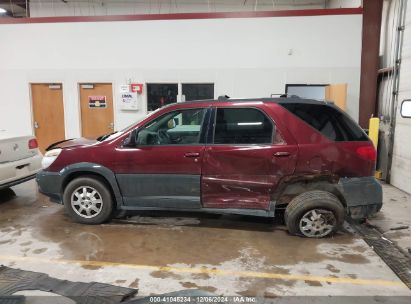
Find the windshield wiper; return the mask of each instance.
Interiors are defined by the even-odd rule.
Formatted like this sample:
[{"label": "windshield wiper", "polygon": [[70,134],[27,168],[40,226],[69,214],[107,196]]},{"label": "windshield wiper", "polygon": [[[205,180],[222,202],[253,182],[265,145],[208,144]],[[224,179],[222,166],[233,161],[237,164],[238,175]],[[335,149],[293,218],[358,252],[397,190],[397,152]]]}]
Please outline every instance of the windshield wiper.
[{"label": "windshield wiper", "polygon": [[114,131],[116,132],[112,132],[101,136],[96,139],[98,141],[103,141],[112,135],[116,133],[118,133],[118,131]]}]

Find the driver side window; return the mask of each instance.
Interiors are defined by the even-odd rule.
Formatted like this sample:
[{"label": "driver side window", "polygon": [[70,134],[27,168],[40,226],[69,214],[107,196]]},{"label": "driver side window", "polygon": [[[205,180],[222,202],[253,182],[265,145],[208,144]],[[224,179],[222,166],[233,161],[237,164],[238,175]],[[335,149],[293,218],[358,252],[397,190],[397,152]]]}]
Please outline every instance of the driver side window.
[{"label": "driver side window", "polygon": [[186,145],[199,144],[200,142],[201,127],[206,109],[196,108],[198,109],[177,110],[163,115],[151,121],[136,134],[136,141],[137,145]]}]

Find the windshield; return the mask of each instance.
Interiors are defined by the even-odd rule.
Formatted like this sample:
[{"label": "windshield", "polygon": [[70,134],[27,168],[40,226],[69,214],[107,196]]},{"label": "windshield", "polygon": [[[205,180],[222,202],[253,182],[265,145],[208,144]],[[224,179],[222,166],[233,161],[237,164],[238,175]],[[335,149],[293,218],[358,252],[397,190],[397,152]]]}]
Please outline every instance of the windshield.
[{"label": "windshield", "polygon": [[158,112],[158,111],[162,109],[163,108],[159,108],[154,111],[150,112],[145,116],[141,117],[137,120],[131,124],[121,130],[121,132],[123,132],[127,130],[133,126],[137,124],[147,118]]},{"label": "windshield", "polygon": [[116,131],[99,136],[96,140],[101,141],[99,142],[106,140],[111,140],[121,135],[130,128],[147,118],[158,112],[161,108],[160,108],[149,113],[145,116],[140,117],[140,118],[119,131]]}]

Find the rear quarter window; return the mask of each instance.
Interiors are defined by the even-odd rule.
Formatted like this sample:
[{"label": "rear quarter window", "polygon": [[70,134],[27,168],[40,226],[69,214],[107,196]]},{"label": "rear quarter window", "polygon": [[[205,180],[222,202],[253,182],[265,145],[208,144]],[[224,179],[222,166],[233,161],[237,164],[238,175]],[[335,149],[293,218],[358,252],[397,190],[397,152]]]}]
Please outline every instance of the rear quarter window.
[{"label": "rear quarter window", "polygon": [[348,115],[332,106],[328,105],[315,104],[293,103],[281,103],[280,105],[301,119],[312,127],[316,129],[329,139],[335,141],[368,141],[369,139],[365,133]]}]

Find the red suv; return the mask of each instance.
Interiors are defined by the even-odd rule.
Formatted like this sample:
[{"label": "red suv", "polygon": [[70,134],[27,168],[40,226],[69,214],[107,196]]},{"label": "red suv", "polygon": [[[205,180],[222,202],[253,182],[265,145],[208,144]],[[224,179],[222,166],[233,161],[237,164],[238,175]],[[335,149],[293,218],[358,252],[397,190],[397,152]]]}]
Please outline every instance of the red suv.
[{"label": "red suv", "polygon": [[294,98],[226,99],[185,102],[166,106],[153,112],[141,121],[121,131],[100,137],[96,140],[77,139],[56,143],[49,147],[43,161],[44,170],[37,174],[37,181],[41,192],[64,205],[68,212],[76,221],[87,224],[98,224],[109,220],[117,210],[177,210],[210,212],[272,217],[279,211],[284,211],[285,222],[290,233],[312,237],[322,237],[332,234],[341,226],[346,215],[359,219],[379,211],[382,205],[382,189],[374,174],[376,151],[364,131],[340,109],[329,102]]}]

